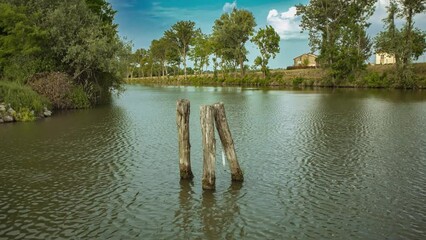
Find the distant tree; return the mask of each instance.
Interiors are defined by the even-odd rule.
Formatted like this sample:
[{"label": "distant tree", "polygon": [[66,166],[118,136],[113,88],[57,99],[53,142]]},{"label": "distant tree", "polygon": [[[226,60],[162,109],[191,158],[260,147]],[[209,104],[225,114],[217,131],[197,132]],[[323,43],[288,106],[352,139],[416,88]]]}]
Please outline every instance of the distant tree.
[{"label": "distant tree", "polygon": [[189,52],[189,48],[196,33],[195,22],[189,21],[179,21],[170,28],[172,29],[165,31],[164,35],[171,45],[172,46],[176,47],[183,61],[185,80],[187,76],[187,61],[186,63],[188,52]]},{"label": "distant tree", "polygon": [[213,38],[215,42],[216,51],[222,59],[222,64],[227,61],[229,62],[233,61],[235,62],[234,69],[239,64],[242,77],[245,73],[244,62],[248,60],[246,56],[248,52],[244,45],[250,38],[253,35],[256,24],[255,19],[252,13],[246,10],[238,9],[234,8],[232,12],[222,14],[220,18],[216,20],[213,29]]},{"label": "distant tree", "polygon": [[[415,14],[423,12],[425,8],[421,1],[414,0],[410,1],[391,1],[387,9],[388,15],[383,21],[385,29],[377,35],[375,39],[375,48],[377,52],[383,52],[395,56],[396,63],[395,68],[398,79],[403,86],[410,86],[412,82],[413,74],[411,69],[412,61],[418,59],[424,52],[426,48],[426,33],[415,27],[414,26],[413,18]],[[405,18],[405,25],[400,29],[396,27],[395,20],[397,17]]]},{"label": "distant tree", "polygon": [[137,49],[134,54],[136,55],[136,59],[139,66],[138,76],[141,77],[145,77],[145,65],[147,64],[148,50],[147,50],[143,48],[139,48],[141,49]]},{"label": "distant tree", "polygon": [[309,32],[309,42],[312,52],[319,50],[319,55],[318,60],[322,66],[331,70],[331,77],[334,82],[354,75],[359,71],[364,69],[366,65],[365,63],[371,52],[371,44],[366,32],[369,25],[368,20],[374,12],[374,8],[375,0],[355,0],[351,1],[341,0],[312,0],[306,5],[297,5],[297,14],[301,16],[301,28]]},{"label": "distant tree", "polygon": [[164,37],[158,40],[153,40],[151,43],[150,50],[154,61],[158,63],[160,67],[161,71],[160,75],[164,76],[166,75],[167,67],[166,69],[167,57],[169,43]]},{"label": "distant tree", "polygon": [[190,56],[191,60],[194,62],[194,66],[198,71],[200,73],[203,71],[204,67],[208,67],[209,65],[209,58],[212,53],[212,47],[210,43],[209,36],[199,31],[194,39],[193,44],[194,47],[191,49]]},{"label": "distant tree", "polygon": [[261,68],[262,73],[264,78],[266,78],[268,71],[268,67],[267,67],[270,57],[275,58],[276,54],[280,51],[279,43],[280,41],[280,37],[271,26],[266,26],[265,30],[261,28],[257,33],[252,39],[252,42],[256,44],[259,49],[261,55],[260,58],[260,62],[257,59],[257,63],[260,63]]}]

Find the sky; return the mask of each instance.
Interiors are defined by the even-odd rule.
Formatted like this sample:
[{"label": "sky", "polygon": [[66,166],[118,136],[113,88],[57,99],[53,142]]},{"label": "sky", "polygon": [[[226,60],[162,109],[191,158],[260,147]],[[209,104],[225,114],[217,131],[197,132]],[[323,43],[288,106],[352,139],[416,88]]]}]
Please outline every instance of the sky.
[{"label": "sky", "polygon": [[[178,21],[185,20],[190,20],[195,22],[197,28],[201,28],[203,33],[210,34],[215,20],[219,18],[223,13],[231,11],[235,7],[239,9],[245,9],[252,12],[257,23],[256,29],[263,28],[267,25],[271,25],[281,37],[280,46],[281,51],[276,57],[270,61],[269,68],[284,68],[293,64],[293,59],[301,54],[310,52],[307,33],[301,33],[300,25],[300,17],[295,16],[296,12],[295,5],[300,4],[307,4],[309,0],[283,0],[279,1],[275,0],[239,0],[235,1],[231,0],[226,1],[216,0],[108,0],[117,12],[115,21],[119,26],[119,32],[120,36],[133,43],[134,49],[143,48],[149,48],[151,41],[162,37],[164,32]],[[378,0],[375,13],[370,19],[371,25],[367,32],[373,38],[383,27],[382,19],[386,16],[386,10],[389,0]],[[247,64],[252,65],[254,58],[260,54],[255,45],[248,43],[246,46],[249,52]],[[415,21],[415,26],[425,31],[426,29],[426,12],[416,16]],[[426,55],[420,57],[419,61],[426,62]],[[369,61],[373,62],[374,58],[372,56]]]}]

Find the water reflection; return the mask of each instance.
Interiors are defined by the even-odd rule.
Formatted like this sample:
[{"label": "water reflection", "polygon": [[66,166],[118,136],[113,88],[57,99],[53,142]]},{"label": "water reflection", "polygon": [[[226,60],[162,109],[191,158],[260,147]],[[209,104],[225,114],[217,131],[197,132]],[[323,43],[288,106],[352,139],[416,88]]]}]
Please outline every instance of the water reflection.
[{"label": "water reflection", "polygon": [[175,222],[178,221],[175,226],[183,232],[183,236],[179,236],[185,239],[189,239],[191,237],[190,234],[193,229],[193,222],[194,218],[193,214],[195,202],[194,203],[193,195],[195,194],[193,190],[194,183],[190,180],[180,180],[179,204],[179,209],[176,210],[175,217]]}]

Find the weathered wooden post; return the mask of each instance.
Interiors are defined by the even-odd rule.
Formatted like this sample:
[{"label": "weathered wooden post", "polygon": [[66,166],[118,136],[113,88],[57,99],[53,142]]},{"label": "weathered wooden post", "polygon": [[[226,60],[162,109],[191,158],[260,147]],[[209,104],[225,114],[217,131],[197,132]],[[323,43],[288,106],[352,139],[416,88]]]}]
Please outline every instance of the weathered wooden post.
[{"label": "weathered wooden post", "polygon": [[203,154],[203,167],[202,188],[205,190],[215,190],[215,159],[216,155],[215,151],[214,120],[214,106],[200,106],[200,117],[202,134]]},{"label": "weathered wooden post", "polygon": [[193,174],[191,169],[190,156],[190,147],[189,124],[190,108],[190,104],[189,100],[182,99],[177,101],[177,120],[176,120],[178,131],[179,154],[179,158],[180,178],[183,179],[193,179]]},{"label": "weathered wooden post", "polygon": [[222,144],[224,150],[230,166],[231,174],[232,181],[243,181],[244,179],[242,171],[239,165],[236,153],[234,144],[226,117],[224,105],[222,102],[214,104],[215,113],[215,117],[216,127],[218,131]]}]

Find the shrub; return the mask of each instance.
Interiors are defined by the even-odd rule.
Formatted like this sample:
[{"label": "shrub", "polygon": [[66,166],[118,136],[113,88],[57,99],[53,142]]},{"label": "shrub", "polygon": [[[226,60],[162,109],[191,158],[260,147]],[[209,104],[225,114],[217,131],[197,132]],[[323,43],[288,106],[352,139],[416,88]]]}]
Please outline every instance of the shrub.
[{"label": "shrub", "polygon": [[36,118],[34,113],[35,112],[26,107],[22,107],[24,108],[19,108],[14,117],[15,117],[16,121],[21,121],[23,122],[34,121]]},{"label": "shrub", "polygon": [[292,82],[293,86],[297,86],[301,85],[304,81],[304,79],[300,77],[296,77]]},{"label": "shrub", "polygon": [[27,82],[33,90],[49,99],[55,109],[72,109],[89,108],[91,100],[89,96],[86,92],[94,93],[90,95],[94,98],[98,98],[102,95],[98,94],[93,94],[102,92],[100,89],[93,85],[89,86],[87,91],[80,85],[74,85],[71,78],[67,74],[58,72],[51,73],[42,73],[36,74]]},{"label": "shrub", "polygon": [[304,69],[314,69],[319,67],[311,66],[306,66],[300,65],[298,66],[289,66],[288,65],[287,70]]},{"label": "shrub", "polygon": [[56,72],[52,73],[41,73],[33,75],[28,82],[29,85],[33,90],[49,99],[55,109],[65,109],[73,107],[70,100],[68,97],[72,89],[72,82],[70,78],[67,74]]},{"label": "shrub", "polygon": [[390,84],[390,79],[388,79],[384,76],[387,76],[376,72],[367,72],[363,79],[363,84],[367,87],[377,88],[384,87],[388,87]]}]

